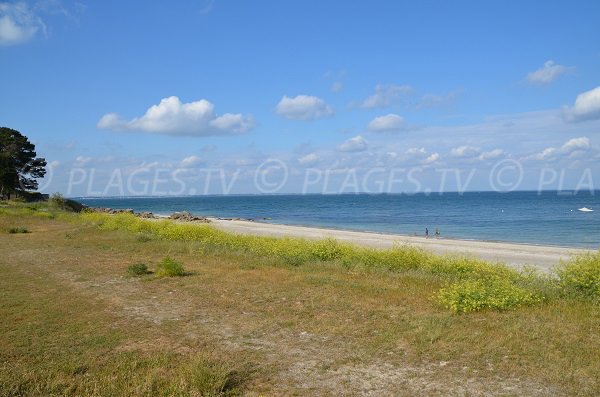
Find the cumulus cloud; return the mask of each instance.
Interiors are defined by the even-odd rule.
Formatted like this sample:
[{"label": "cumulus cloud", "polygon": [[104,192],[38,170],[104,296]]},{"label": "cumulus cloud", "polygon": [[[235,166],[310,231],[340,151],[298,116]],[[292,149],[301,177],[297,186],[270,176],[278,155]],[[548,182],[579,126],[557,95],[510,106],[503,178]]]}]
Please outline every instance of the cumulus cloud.
[{"label": "cumulus cloud", "polygon": [[367,129],[372,132],[396,132],[401,131],[406,129],[405,120],[400,115],[390,113],[390,114],[384,116],[380,116],[375,118],[368,124]]},{"label": "cumulus cloud", "polygon": [[582,150],[584,151],[590,149],[590,142],[588,137],[579,137],[577,138],[573,138],[568,141],[561,147],[561,151],[565,153],[572,153],[573,151]]},{"label": "cumulus cloud", "polygon": [[600,86],[588,91],[584,92],[578,95],[574,105],[565,109],[565,114],[567,121],[578,122],[588,120],[595,120],[600,119]]},{"label": "cumulus cloud", "polygon": [[204,164],[204,162],[200,157],[193,155],[183,158],[180,163],[183,168],[189,168],[200,165]]},{"label": "cumulus cloud", "polygon": [[466,158],[473,157],[479,154],[480,150],[477,148],[472,146],[466,145],[465,145],[451,149],[451,154],[453,157],[462,158]]},{"label": "cumulus cloud", "polygon": [[482,161],[496,159],[505,155],[505,152],[501,149],[494,149],[494,150],[483,152],[478,156],[478,159]]},{"label": "cumulus cloud", "polygon": [[376,108],[387,107],[399,101],[404,97],[413,93],[413,88],[406,85],[401,86],[395,85],[382,85],[380,84],[375,87],[375,92],[361,103],[361,107],[366,108]]},{"label": "cumulus cloud", "polygon": [[314,153],[310,153],[301,157],[298,159],[298,163],[302,165],[312,165],[318,163],[320,159],[318,155]]},{"label": "cumulus cloud", "polygon": [[117,131],[137,131],[149,133],[172,135],[199,136],[241,134],[248,131],[254,127],[254,119],[250,116],[228,113],[218,116],[214,113],[214,104],[204,99],[194,102],[182,103],[178,97],[172,96],[161,100],[159,104],[151,106],[144,115],[128,121],[122,119],[117,113],[108,113],[99,120],[97,127],[103,129],[109,129]]},{"label": "cumulus cloud", "polygon": [[561,75],[571,71],[575,71],[575,67],[568,67],[561,65],[557,64],[552,60],[547,60],[541,68],[529,73],[526,78],[530,84],[540,84],[544,85],[549,84]]},{"label": "cumulus cloud", "polygon": [[433,153],[421,162],[425,165],[431,164],[437,161],[440,157],[439,153],[435,152],[436,153]]},{"label": "cumulus cloud", "polygon": [[541,161],[547,160],[553,157],[557,151],[557,149],[555,148],[550,147],[545,149],[541,152],[533,155],[533,159]]},{"label": "cumulus cloud", "polygon": [[406,152],[406,154],[413,155],[424,155],[426,152],[425,148],[423,147],[419,148],[409,148]]},{"label": "cumulus cloud", "polygon": [[38,31],[45,32],[45,24],[25,2],[18,2],[14,3],[0,3],[0,45],[13,45],[23,43],[32,39]]},{"label": "cumulus cloud", "polygon": [[332,107],[327,104],[323,99],[314,96],[304,95],[298,95],[295,97],[284,96],[276,106],[276,113],[289,119],[300,120],[312,120],[320,118],[331,117],[334,113]]},{"label": "cumulus cloud", "polygon": [[338,149],[343,152],[359,152],[367,150],[368,146],[368,142],[361,136],[359,135],[349,139],[340,145]]},{"label": "cumulus cloud", "polygon": [[551,161],[556,160],[560,157],[574,157],[590,150],[591,146],[589,138],[584,136],[584,137],[573,138],[564,143],[560,148],[550,147],[544,149],[543,151],[528,157],[529,158],[540,161]]}]

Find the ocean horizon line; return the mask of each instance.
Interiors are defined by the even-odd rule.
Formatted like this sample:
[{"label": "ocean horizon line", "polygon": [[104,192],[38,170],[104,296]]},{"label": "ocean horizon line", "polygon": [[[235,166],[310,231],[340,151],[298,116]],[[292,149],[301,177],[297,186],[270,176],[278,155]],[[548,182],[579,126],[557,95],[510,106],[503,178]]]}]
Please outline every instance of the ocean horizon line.
[{"label": "ocean horizon line", "polygon": [[422,196],[436,195],[440,196],[446,194],[460,195],[467,194],[478,194],[495,193],[505,195],[523,193],[534,193],[541,194],[554,193],[559,195],[563,192],[566,196],[570,193],[578,194],[583,193],[590,193],[590,195],[600,194],[600,189],[545,189],[541,190],[531,189],[526,189],[522,190],[503,191],[489,190],[444,191],[434,191],[426,192],[422,191],[416,192],[343,192],[331,193],[297,192],[275,193],[232,193],[180,195],[134,195],[130,196],[126,195],[98,196],[64,196],[72,200],[80,199],[90,200],[91,199],[141,199],[150,198],[154,199],[163,198],[174,198],[217,197],[244,197],[277,196],[356,196],[360,195],[365,196],[407,196],[424,195]]}]

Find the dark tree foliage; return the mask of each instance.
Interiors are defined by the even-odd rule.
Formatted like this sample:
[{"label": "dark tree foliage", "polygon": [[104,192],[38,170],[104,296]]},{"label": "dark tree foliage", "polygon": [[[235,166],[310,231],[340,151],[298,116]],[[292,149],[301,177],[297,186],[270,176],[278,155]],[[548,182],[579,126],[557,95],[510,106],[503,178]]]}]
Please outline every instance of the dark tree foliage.
[{"label": "dark tree foliage", "polygon": [[35,146],[23,135],[18,131],[5,127],[0,127],[0,198],[10,197],[11,193],[12,194],[38,189],[38,183],[36,179],[41,178],[46,174],[45,166],[47,161],[43,158],[38,158],[35,150]]}]

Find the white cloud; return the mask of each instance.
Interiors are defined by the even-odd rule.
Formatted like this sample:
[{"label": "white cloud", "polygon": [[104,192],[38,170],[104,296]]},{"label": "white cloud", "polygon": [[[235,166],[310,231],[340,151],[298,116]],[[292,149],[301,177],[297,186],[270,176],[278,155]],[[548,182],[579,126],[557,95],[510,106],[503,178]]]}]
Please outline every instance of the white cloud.
[{"label": "white cloud", "polygon": [[473,157],[479,154],[479,149],[475,147],[466,145],[465,145],[463,146],[462,146],[451,149],[451,154],[453,157],[462,158]]},{"label": "white cloud", "polygon": [[505,155],[505,152],[501,149],[495,149],[493,150],[481,153],[478,157],[478,159],[482,161],[495,159]]},{"label": "white cloud", "polygon": [[420,147],[422,148],[409,148],[406,152],[406,154],[413,155],[422,155],[426,154],[426,151],[424,147]]},{"label": "white cloud", "polygon": [[390,113],[390,114],[384,116],[380,116],[375,118],[368,124],[367,129],[372,132],[397,132],[406,129],[406,126],[403,118],[399,115]]},{"label": "white cloud", "polygon": [[435,152],[436,153],[433,153],[421,162],[426,165],[431,164],[435,162],[439,159],[440,156],[439,153]]},{"label": "white cloud", "polygon": [[541,152],[534,155],[533,156],[534,159],[541,161],[547,160],[553,157],[558,149],[551,147],[545,149]]},{"label": "white cloud", "polygon": [[306,155],[299,158],[298,161],[301,165],[312,165],[317,163],[320,159],[318,155],[314,153],[311,153]]},{"label": "white cloud", "polygon": [[588,91],[584,92],[578,95],[574,105],[565,109],[565,114],[567,121],[577,122],[587,120],[600,120],[600,86]]},{"label": "white cloud", "polygon": [[560,148],[549,147],[540,152],[526,158],[529,158],[540,161],[551,161],[556,160],[560,157],[574,157],[590,150],[591,146],[589,138],[584,136],[584,137],[573,138],[564,143]]},{"label": "white cloud", "polygon": [[23,43],[32,39],[39,30],[45,32],[45,26],[43,22],[25,2],[17,2],[15,3],[0,3],[0,45],[13,45]]},{"label": "white cloud", "polygon": [[248,116],[244,116],[241,114],[237,114],[227,113],[216,118],[210,122],[210,125],[221,131],[231,131],[235,133],[243,133],[250,130],[254,127],[254,119]]},{"label": "white cloud", "polygon": [[361,107],[366,108],[374,108],[387,107],[399,101],[404,96],[412,94],[413,88],[406,85],[401,86],[395,85],[382,85],[380,84],[375,87],[375,93],[368,97],[362,102]]},{"label": "white cloud", "polygon": [[204,163],[202,159],[200,157],[193,155],[186,157],[182,160],[181,161],[181,166],[185,168],[190,168]]},{"label": "white cloud", "polygon": [[565,73],[575,70],[575,67],[567,67],[562,65],[556,64],[553,60],[549,60],[544,63],[543,67],[527,74],[527,81],[532,84],[548,84],[554,81],[556,78]]},{"label": "white cloud", "polygon": [[320,118],[330,117],[334,114],[333,109],[322,99],[314,96],[304,95],[298,95],[292,98],[285,95],[276,106],[276,113],[289,119],[300,120],[312,120]]},{"label": "white cloud", "polygon": [[252,117],[239,114],[227,113],[221,116],[216,116],[213,104],[205,99],[187,103],[182,103],[178,97],[172,96],[161,100],[159,104],[151,106],[144,115],[128,121],[121,119],[116,113],[109,113],[103,116],[97,124],[97,128],[119,131],[138,131],[150,133],[172,135],[203,136],[216,135],[240,134],[248,131],[254,127],[254,121]]},{"label": "white cloud", "polygon": [[78,156],[77,156],[75,160],[75,166],[79,167],[84,166],[91,162],[93,159],[92,157]]},{"label": "white cloud", "polygon": [[361,136],[359,135],[349,139],[340,145],[338,149],[343,152],[356,152],[365,151],[368,147],[368,142]]},{"label": "white cloud", "polygon": [[574,151],[582,150],[584,151],[590,149],[590,142],[588,137],[580,137],[571,139],[564,144],[563,145],[560,150],[564,153],[571,153]]}]

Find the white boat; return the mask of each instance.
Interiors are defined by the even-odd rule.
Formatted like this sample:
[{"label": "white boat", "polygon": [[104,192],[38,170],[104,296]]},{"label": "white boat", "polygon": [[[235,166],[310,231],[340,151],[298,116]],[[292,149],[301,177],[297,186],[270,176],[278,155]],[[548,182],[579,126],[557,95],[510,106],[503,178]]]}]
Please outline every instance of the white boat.
[{"label": "white boat", "polygon": [[583,208],[579,208],[578,211],[583,212],[592,212],[595,210],[585,207],[581,207]]}]

